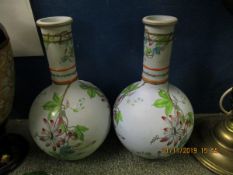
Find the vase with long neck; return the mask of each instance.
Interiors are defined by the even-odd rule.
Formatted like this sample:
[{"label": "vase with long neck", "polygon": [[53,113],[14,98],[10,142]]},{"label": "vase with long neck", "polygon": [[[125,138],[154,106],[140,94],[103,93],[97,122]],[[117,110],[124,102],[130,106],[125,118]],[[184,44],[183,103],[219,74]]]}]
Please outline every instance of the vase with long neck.
[{"label": "vase with long neck", "polygon": [[145,24],[144,37],[144,54],[143,63],[142,80],[134,83],[130,85],[121,92],[116,101],[114,107],[114,126],[119,139],[128,150],[137,155],[145,158],[152,159],[165,157],[180,150],[178,148],[183,147],[189,138],[193,129],[194,122],[193,109],[188,99],[184,93],[176,87],[172,85],[168,82],[168,77],[169,65],[174,35],[174,28],[177,21],[176,17],[160,15],[156,15],[152,16],[147,16],[143,18],[143,23]]},{"label": "vase with long neck", "polygon": [[108,133],[110,125],[110,109],[108,101],[102,92],[97,87],[90,83],[85,81],[79,80],[77,74],[71,27],[72,17],[59,16],[40,19],[36,23],[40,27],[49,64],[49,68],[51,73],[52,84],[40,93],[33,103],[29,115],[29,123],[31,135],[38,146],[44,151],[50,155],[58,159],[75,160],[84,158],[92,153],[102,144]]}]

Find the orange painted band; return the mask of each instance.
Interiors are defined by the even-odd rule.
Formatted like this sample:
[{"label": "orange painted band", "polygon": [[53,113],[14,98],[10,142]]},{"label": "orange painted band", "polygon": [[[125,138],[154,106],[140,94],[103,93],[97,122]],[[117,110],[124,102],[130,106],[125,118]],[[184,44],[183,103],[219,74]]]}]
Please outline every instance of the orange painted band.
[{"label": "orange painted band", "polygon": [[168,81],[168,78],[161,80],[151,80],[142,76],[143,81],[147,83],[158,85],[158,84],[162,84]]},{"label": "orange painted band", "polygon": [[74,68],[75,66],[76,68],[76,64],[72,65],[71,67],[65,68],[49,68],[51,72],[52,71],[59,72],[63,72]]},{"label": "orange painted band", "polygon": [[77,74],[75,77],[68,80],[62,81],[52,80],[54,83],[59,85],[70,84],[78,79],[78,78]]},{"label": "orange painted band", "polygon": [[167,70],[169,67],[169,66],[161,68],[152,68],[145,65],[143,65],[143,67],[150,70],[157,71]]}]

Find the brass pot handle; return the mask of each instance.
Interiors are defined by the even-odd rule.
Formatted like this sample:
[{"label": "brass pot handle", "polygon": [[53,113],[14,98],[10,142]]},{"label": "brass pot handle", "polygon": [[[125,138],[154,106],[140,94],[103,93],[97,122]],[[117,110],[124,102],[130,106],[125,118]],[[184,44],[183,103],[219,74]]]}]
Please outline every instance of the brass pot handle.
[{"label": "brass pot handle", "polygon": [[227,115],[231,115],[233,111],[232,110],[228,111],[224,108],[223,103],[224,99],[228,94],[232,92],[233,88],[232,87],[230,88],[224,92],[219,101],[219,104],[220,108],[222,111],[223,112]]}]

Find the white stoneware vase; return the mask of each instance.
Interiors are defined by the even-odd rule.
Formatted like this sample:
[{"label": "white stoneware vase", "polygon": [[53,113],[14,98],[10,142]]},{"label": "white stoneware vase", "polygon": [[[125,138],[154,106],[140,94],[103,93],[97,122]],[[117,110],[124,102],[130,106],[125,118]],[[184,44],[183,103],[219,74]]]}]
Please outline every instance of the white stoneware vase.
[{"label": "white stoneware vase", "polygon": [[128,150],[137,155],[149,159],[162,158],[181,150],[179,148],[183,147],[189,138],[193,129],[194,121],[193,109],[188,99],[184,93],[176,87],[168,83],[168,75],[170,58],[172,47],[172,43],[174,36],[174,27],[177,21],[177,17],[156,15],[154,16],[147,16],[143,18],[143,23],[145,24],[144,43],[144,58],[143,65],[142,80],[134,83],[130,85],[121,92],[116,101],[114,107],[114,126],[118,137],[122,143]]},{"label": "white stoneware vase", "polygon": [[110,126],[110,107],[108,101],[105,96],[97,87],[90,83],[85,81],[79,80],[77,75],[71,27],[72,17],[59,16],[40,19],[36,23],[40,27],[46,52],[48,58],[50,73],[51,71],[52,84],[41,92],[34,101],[30,110],[29,123],[31,135],[36,143],[43,151],[52,156],[59,159],[72,160],[78,160],[86,157],[95,151],[104,141],[108,133]]}]

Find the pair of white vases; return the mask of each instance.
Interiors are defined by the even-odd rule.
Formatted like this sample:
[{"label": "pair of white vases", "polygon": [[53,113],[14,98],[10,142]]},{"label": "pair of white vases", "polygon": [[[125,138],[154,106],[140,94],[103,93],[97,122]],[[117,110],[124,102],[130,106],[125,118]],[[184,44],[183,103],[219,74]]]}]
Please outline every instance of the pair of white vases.
[{"label": "pair of white vases", "polygon": [[[85,81],[79,80],[77,75],[71,27],[72,18],[62,16],[44,18],[37,21],[37,25],[40,27],[49,64],[49,68],[51,72],[52,84],[40,93],[33,103],[30,112],[29,122],[31,134],[36,143],[43,151],[56,158],[68,160],[76,160],[84,158],[93,153],[104,141],[109,131],[111,123],[111,111],[110,106],[106,97],[97,87],[90,83]],[[144,17],[143,22],[145,26],[144,49],[144,56],[142,80],[132,84],[123,90],[116,100],[113,111],[113,119],[116,133],[121,142],[128,150],[137,155],[142,157],[151,159],[169,156],[170,154],[168,150],[183,147],[189,138],[193,129],[194,121],[193,109],[187,97],[176,87],[168,83],[168,74],[172,43],[174,36],[174,27],[177,21],[177,17],[157,15]]]}]

